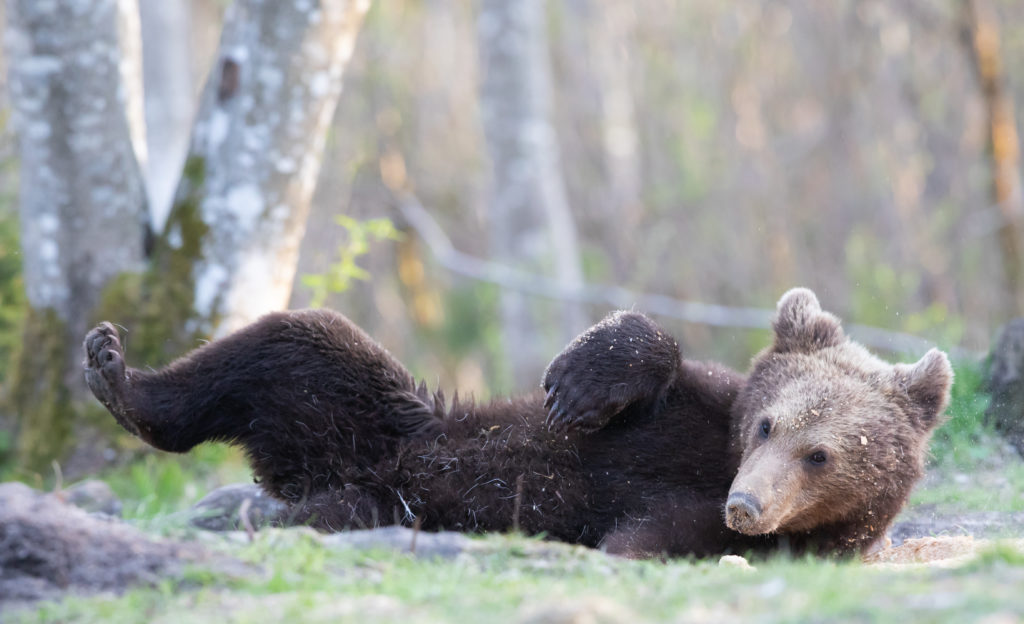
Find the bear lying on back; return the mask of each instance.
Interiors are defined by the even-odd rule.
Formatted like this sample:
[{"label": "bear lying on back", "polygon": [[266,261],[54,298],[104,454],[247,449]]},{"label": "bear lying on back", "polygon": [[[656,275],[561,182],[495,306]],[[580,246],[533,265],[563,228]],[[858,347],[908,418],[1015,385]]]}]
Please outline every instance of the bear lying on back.
[{"label": "bear lying on back", "polygon": [[85,340],[87,384],[125,429],[159,449],[181,453],[208,439],[242,445],[259,481],[270,494],[293,505],[292,520],[330,531],[418,521],[424,530],[504,531],[512,528],[634,556],[715,554],[786,546],[790,551],[845,554],[865,550],[882,537],[921,474],[927,443],[948,402],[953,373],[945,355],[933,349],[915,364],[887,365],[845,337],[836,317],[822,311],[812,291],[794,288],[781,298],[773,324],[774,344],[756,357],[748,378],[719,365],[682,360],[676,342],[645,315],[619,311],[585,332],[551,362],[542,381],[547,394],[475,406],[431,393],[370,337],[337,313],[321,310],[272,314],[227,337],[199,348],[157,372],[126,368],[117,331],[107,322],[90,331]]}]

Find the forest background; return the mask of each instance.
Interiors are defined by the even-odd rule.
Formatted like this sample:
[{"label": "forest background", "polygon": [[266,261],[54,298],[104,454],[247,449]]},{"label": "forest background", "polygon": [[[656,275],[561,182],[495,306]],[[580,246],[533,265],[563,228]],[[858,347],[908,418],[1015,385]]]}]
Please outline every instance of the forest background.
[{"label": "forest background", "polygon": [[[5,33],[0,70],[0,481],[5,500],[46,501],[50,514],[32,509],[0,529],[0,562],[22,575],[23,609],[11,621],[330,621],[355,617],[389,621],[648,621],[1019,621],[1024,564],[1018,541],[1024,526],[1024,437],[1018,405],[989,390],[985,356],[1002,325],[1024,315],[1024,216],[1018,123],[1024,98],[1024,5],[1016,0],[701,0],[8,0],[0,6]],[[196,528],[203,495],[221,496],[252,476],[241,452],[209,443],[184,456],[154,452],[119,428],[83,385],[81,338],[100,319],[119,324],[131,365],[156,367],[273,309],[326,305],[349,315],[429,385],[483,399],[537,389],[543,367],[573,336],[617,307],[644,310],[677,336],[687,358],[717,359],[741,370],[770,339],[769,320],[777,297],[797,285],[811,287],[851,334],[890,361],[914,361],[932,344],[951,353],[957,376],[947,421],[933,437],[926,475],[890,532],[898,551],[914,553],[911,537],[964,548],[933,557],[933,568],[780,558],[735,570],[711,561],[636,562],[520,536],[457,537],[466,549],[449,560],[430,558],[432,535],[399,533],[389,548],[344,546],[369,531],[317,537],[302,528],[250,530],[247,499],[230,515],[250,531],[214,535]],[[86,524],[135,533],[141,544],[166,540],[244,563],[242,571],[155,564],[117,540],[87,544],[112,556],[69,586],[69,573],[85,559],[67,548]],[[1019,377],[1020,334],[1009,334],[1003,378]],[[999,437],[989,405],[1001,407],[1014,436]],[[87,516],[63,501],[119,515],[123,521]]]},{"label": "forest background", "polygon": [[[896,358],[932,342],[969,361],[986,352],[999,326],[1024,312],[1018,106],[1024,96],[1024,6],[1009,0],[894,2],[867,0],[760,2],[398,0],[344,3],[184,2],[8,2],[0,163],[0,351],[7,402],[0,419],[0,455],[25,471],[48,471],[54,458],[79,475],[131,448],[82,390],[77,341],[88,325],[102,318],[125,326],[134,363],[155,366],[272,308],[326,305],[347,314],[428,383],[481,398],[536,388],[544,365],[571,337],[618,306],[653,312],[679,339],[688,357],[720,360],[741,369],[766,342],[769,311],[780,294],[796,284],[814,288],[826,307],[854,325],[853,336]],[[71,67],[62,87],[102,99],[94,136],[74,126],[74,103],[47,109],[61,91],[46,81]],[[43,42],[57,42],[45,58],[73,55],[83,39],[111,44],[106,52],[55,72],[40,61]],[[74,171],[78,161],[100,168],[61,188],[46,171]],[[98,58],[113,64],[121,82],[86,82]],[[307,112],[298,125],[273,135],[288,105]],[[62,126],[91,138],[54,147],[51,139]],[[103,193],[83,192],[84,183],[104,173]],[[302,85],[269,100],[273,84]],[[95,17],[66,26],[76,10]]]}]

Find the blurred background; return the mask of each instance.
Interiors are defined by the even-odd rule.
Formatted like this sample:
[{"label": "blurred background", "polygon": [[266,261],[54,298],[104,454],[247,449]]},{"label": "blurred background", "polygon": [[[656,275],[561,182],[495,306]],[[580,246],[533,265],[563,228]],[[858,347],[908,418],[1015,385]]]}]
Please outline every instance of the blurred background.
[{"label": "blurred background", "polygon": [[82,389],[79,339],[90,324],[106,318],[123,326],[133,364],[155,366],[272,308],[327,305],[351,317],[428,383],[480,397],[535,388],[545,365],[573,336],[618,306],[649,311],[679,339],[687,357],[720,360],[740,369],[771,339],[766,329],[774,303],[790,286],[809,286],[845,322],[866,326],[852,333],[888,357],[920,356],[929,342],[968,358],[985,353],[998,327],[1024,310],[1018,109],[1024,95],[1024,4],[1010,0],[667,1],[663,0],[408,0],[276,3],[253,0],[7,1],[0,145],[0,350],[6,393],[0,453],[37,468],[58,457],[70,471],[114,456],[104,415]]}]

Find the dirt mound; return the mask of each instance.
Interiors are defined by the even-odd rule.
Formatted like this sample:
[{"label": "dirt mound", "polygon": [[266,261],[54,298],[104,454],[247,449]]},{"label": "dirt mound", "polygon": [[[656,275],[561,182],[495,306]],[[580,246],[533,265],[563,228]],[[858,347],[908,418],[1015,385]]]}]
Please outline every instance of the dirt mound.
[{"label": "dirt mound", "polygon": [[[924,537],[907,539],[900,545],[883,549],[864,558],[865,563],[887,565],[927,565],[937,567],[956,567],[972,559],[981,552],[994,546],[996,541],[975,538],[971,536],[945,536],[943,537]],[[1024,538],[1015,540],[1003,540],[998,542],[1024,552]]]},{"label": "dirt mound", "polygon": [[56,597],[69,591],[76,592],[120,591],[133,584],[153,584],[164,578],[180,579],[187,564],[207,563],[222,567],[231,563],[225,557],[211,555],[200,545],[153,538],[126,524],[104,515],[92,514],[63,502],[56,496],[36,491],[20,483],[2,483],[0,487],[0,603],[30,601]]}]

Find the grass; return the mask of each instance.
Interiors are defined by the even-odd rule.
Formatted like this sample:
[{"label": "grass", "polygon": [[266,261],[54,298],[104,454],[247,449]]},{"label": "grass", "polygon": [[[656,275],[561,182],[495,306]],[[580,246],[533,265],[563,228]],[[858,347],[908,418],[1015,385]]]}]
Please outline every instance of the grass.
[{"label": "grass", "polygon": [[963,569],[879,569],[852,562],[777,559],[759,563],[753,571],[720,567],[713,561],[638,562],[612,558],[591,550],[562,546],[537,548],[535,539],[494,535],[481,540],[494,547],[485,555],[464,555],[450,561],[416,559],[402,553],[328,548],[307,534],[272,531],[262,535],[251,545],[236,548],[236,555],[269,571],[243,578],[222,579],[194,569],[180,585],[164,583],[153,588],[133,590],[120,597],[70,598],[23,613],[11,621],[110,622],[155,622],[372,621],[376,622],[529,621],[659,622],[664,621],[764,622],[839,621],[971,621],[986,613],[1020,613],[1024,608],[1024,553],[1007,548],[993,549]]},{"label": "grass", "polygon": [[981,364],[961,365],[956,366],[956,379],[946,422],[938,429],[933,437],[928,465],[928,475],[922,485],[917,488],[910,501],[911,506],[929,505],[941,513],[953,511],[970,512],[986,511],[1005,512],[1024,512],[1024,462],[1011,450],[1006,449],[1005,445],[985,416],[990,399],[984,388],[984,374]]},{"label": "grass", "polygon": [[934,479],[925,487],[919,488],[911,497],[910,505],[933,505],[939,513],[955,510],[960,511],[1024,512],[1024,466],[1019,463],[994,474],[977,475],[961,473],[954,474],[951,480]]},{"label": "grass", "polygon": [[955,367],[955,382],[952,389],[950,406],[947,410],[948,420],[936,431],[931,444],[931,466],[970,468],[987,459],[991,453],[991,444],[984,443],[996,435],[984,415],[989,403],[989,396],[984,389],[985,377],[981,364],[961,363]]},{"label": "grass", "polygon": [[142,524],[156,522],[165,515],[186,510],[206,494],[222,485],[252,481],[252,476],[241,451],[223,444],[207,443],[194,448],[188,455],[148,452],[135,462],[100,475],[99,478],[107,482],[122,501],[124,519]]}]

